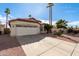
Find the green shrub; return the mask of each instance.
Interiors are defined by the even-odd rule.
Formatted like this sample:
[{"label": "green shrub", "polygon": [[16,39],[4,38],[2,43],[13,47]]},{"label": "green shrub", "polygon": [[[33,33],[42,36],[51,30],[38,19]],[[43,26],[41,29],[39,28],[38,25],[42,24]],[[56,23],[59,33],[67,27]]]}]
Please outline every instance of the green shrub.
[{"label": "green shrub", "polygon": [[78,34],[79,32],[79,30],[70,28],[67,30],[67,33],[71,33]]},{"label": "green shrub", "polygon": [[73,33],[73,29],[72,28],[68,28],[70,29],[67,29],[67,33]]},{"label": "green shrub", "polygon": [[79,30],[73,30],[74,35],[75,34],[78,34],[79,32]]},{"label": "green shrub", "polygon": [[8,28],[4,28],[4,34],[10,34],[10,29]]},{"label": "green shrub", "polygon": [[51,29],[53,28],[53,25],[48,24],[44,24],[44,29],[48,32],[46,33],[51,33]]},{"label": "green shrub", "polygon": [[59,30],[55,32],[54,31],[54,35],[60,36],[64,33],[63,32],[62,30]]}]

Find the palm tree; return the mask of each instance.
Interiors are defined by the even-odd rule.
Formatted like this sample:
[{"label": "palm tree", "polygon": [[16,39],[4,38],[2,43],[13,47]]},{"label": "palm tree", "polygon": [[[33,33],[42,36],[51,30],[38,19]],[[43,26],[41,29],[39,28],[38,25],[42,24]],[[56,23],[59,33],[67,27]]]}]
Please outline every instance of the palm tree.
[{"label": "palm tree", "polygon": [[10,9],[8,8],[7,7],[5,11],[6,15],[6,28],[7,28],[8,16],[10,13]]},{"label": "palm tree", "polygon": [[30,18],[33,16],[30,14],[27,16]]}]

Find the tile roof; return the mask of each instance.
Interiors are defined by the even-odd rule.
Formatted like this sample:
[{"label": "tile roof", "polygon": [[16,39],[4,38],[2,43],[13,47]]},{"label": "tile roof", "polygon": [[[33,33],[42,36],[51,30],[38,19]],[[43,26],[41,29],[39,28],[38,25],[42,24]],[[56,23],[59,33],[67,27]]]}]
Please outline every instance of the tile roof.
[{"label": "tile roof", "polygon": [[41,24],[41,21],[37,20],[34,18],[16,18],[18,19],[13,19],[9,21],[9,26],[10,24],[10,22],[17,21],[21,21],[28,22],[32,22]]}]

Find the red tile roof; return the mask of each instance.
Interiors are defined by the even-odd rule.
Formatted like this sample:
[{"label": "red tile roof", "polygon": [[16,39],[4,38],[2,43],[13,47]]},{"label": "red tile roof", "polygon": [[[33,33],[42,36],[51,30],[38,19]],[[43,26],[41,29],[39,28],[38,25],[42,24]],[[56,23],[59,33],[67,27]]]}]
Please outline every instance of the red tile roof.
[{"label": "red tile roof", "polygon": [[41,21],[37,20],[34,18],[16,18],[18,19],[14,19],[9,21],[9,26],[10,24],[10,22],[17,21],[19,21],[30,22],[41,24]]}]

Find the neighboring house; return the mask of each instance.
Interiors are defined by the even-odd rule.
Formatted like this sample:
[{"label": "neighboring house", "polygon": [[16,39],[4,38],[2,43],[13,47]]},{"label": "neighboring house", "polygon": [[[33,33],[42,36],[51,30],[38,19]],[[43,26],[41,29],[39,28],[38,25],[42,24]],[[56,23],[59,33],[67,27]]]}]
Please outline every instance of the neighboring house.
[{"label": "neighboring house", "polygon": [[9,23],[11,31],[11,36],[17,36],[28,35],[39,34],[41,30],[40,31],[41,27],[41,21],[37,20],[34,18],[28,18],[22,19],[24,18],[17,18],[19,19],[14,19],[9,21]]},{"label": "neighboring house", "polygon": [[0,34],[4,34],[4,31],[5,25],[1,24],[0,25]]}]

